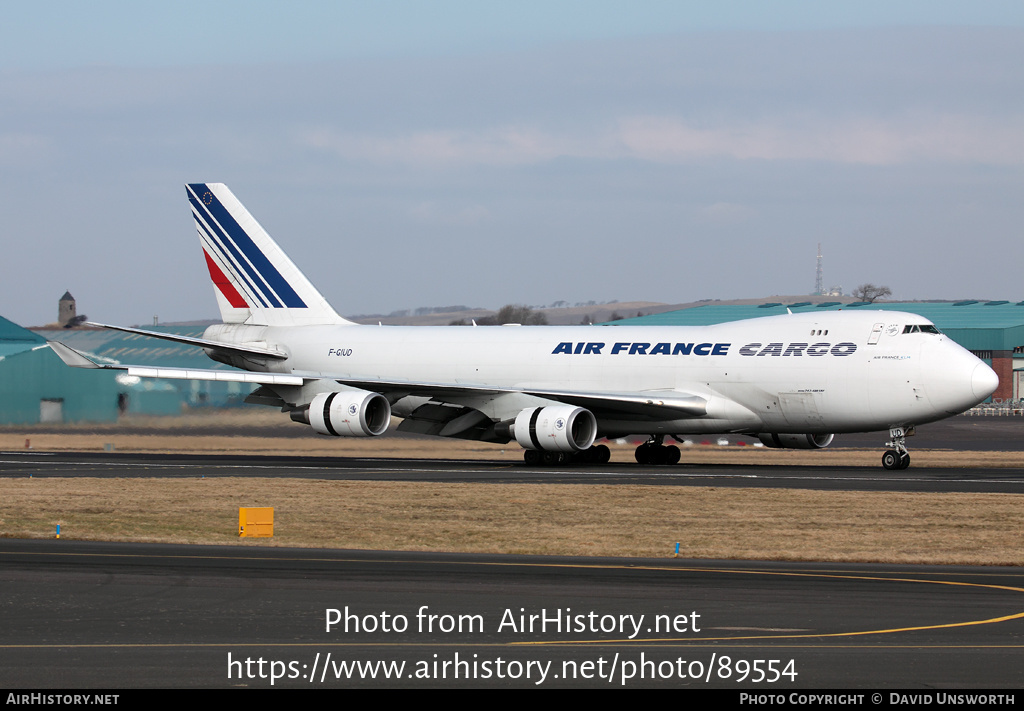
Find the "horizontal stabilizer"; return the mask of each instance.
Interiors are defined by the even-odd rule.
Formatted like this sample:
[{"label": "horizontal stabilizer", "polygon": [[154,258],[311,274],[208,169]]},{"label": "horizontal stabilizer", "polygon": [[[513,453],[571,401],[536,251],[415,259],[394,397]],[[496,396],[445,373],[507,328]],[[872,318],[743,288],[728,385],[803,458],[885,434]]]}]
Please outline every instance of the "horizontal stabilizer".
[{"label": "horizontal stabilizer", "polygon": [[212,349],[223,352],[257,356],[280,360],[288,359],[288,354],[283,352],[271,349],[212,341],[205,339],[151,331],[140,329],[89,322],[86,325],[120,331],[194,346],[207,349]]}]

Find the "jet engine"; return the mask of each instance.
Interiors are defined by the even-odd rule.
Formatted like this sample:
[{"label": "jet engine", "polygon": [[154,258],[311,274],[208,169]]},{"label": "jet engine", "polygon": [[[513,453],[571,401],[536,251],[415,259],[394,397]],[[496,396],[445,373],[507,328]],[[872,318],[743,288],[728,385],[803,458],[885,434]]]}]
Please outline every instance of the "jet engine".
[{"label": "jet engine", "polygon": [[574,452],[588,449],[594,442],[597,432],[596,418],[589,410],[569,405],[527,408],[521,411],[515,420],[512,429],[516,441],[525,449],[564,452]]},{"label": "jet engine", "polygon": [[834,438],[834,434],[759,434],[758,438],[765,446],[773,448],[816,449],[824,448],[830,445]]},{"label": "jet engine", "polygon": [[307,408],[292,414],[292,419],[308,423],[318,433],[336,436],[375,436],[383,434],[390,424],[391,408],[387,399],[380,394],[362,390],[347,390],[328,393],[321,393],[315,396]]}]

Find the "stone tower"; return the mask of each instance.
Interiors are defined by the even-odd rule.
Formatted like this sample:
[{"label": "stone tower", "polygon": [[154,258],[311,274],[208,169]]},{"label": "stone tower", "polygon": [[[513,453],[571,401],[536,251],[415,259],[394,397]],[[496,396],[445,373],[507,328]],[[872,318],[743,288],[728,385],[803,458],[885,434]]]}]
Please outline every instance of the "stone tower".
[{"label": "stone tower", "polygon": [[69,322],[77,316],[76,307],[76,303],[74,297],[67,290],[59,301],[58,323],[62,327],[66,326]]}]

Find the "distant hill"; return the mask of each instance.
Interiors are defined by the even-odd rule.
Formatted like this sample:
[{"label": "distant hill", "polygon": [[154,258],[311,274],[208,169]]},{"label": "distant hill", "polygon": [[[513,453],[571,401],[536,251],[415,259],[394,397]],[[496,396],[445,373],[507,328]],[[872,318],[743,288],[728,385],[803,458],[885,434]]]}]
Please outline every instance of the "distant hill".
[{"label": "distant hill", "polygon": [[[710,304],[729,305],[755,305],[765,303],[780,303],[786,305],[801,303],[817,304],[826,302],[851,303],[859,300],[849,296],[774,295],[763,297],[725,300],[711,299],[671,304],[643,301],[615,302],[577,306],[553,307],[532,307],[537,311],[544,312],[550,325],[575,325],[584,323],[586,319],[594,323],[608,322],[616,316],[628,318],[702,306]],[[497,314],[496,310],[458,306],[445,307],[423,307],[385,314],[345,315],[348,319],[361,324],[407,325],[426,326],[448,325],[461,319],[467,323]],[[193,321],[160,323],[163,326],[205,326],[220,322],[215,320],[197,320]],[[142,329],[153,324],[142,324]]]},{"label": "distant hill", "polygon": [[[672,304],[643,301],[615,302],[579,306],[551,307],[533,307],[538,311],[543,312],[551,325],[579,325],[588,317],[591,322],[598,323],[610,321],[617,315],[623,318],[631,318],[640,314],[647,315],[687,308],[699,307],[710,303],[746,305],[771,302],[792,303],[808,302],[812,303],[835,302],[848,303],[857,300],[850,297],[802,296],[775,296],[730,300],[706,300]],[[411,312],[403,314],[345,316],[350,319],[363,324],[408,325],[447,325],[455,321],[464,320],[468,323],[472,320],[494,315],[497,311],[480,308],[433,312],[416,315]],[[427,309],[416,309],[421,312]]]}]

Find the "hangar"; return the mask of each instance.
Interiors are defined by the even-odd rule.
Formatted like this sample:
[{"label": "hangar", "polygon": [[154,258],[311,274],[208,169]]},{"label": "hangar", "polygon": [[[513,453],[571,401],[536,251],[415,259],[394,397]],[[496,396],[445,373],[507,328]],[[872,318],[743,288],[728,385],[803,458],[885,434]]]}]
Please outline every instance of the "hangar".
[{"label": "hangar", "polygon": [[0,316],[0,392],[2,396],[0,411],[0,424],[22,424],[70,422],[74,421],[115,422],[119,414],[116,375],[111,372],[70,369],[47,347],[45,338]]},{"label": "hangar", "polygon": [[805,301],[788,303],[770,302],[753,305],[744,305],[709,303],[704,305],[613,322],[609,325],[708,325],[751,318],[783,314],[787,312],[802,313],[856,308],[881,311],[904,311],[918,314],[930,320],[945,334],[991,366],[999,376],[1000,385],[990,400],[1000,403],[1021,399],[1024,395],[1021,379],[1024,375],[1024,302],[966,300],[955,302],[891,302],[879,303],[863,302],[843,303],[832,301],[813,303]]},{"label": "hangar", "polygon": [[[177,415],[186,407],[229,407],[241,404],[254,387],[241,383],[144,379],[110,371],[68,368],[45,343],[49,340],[59,340],[102,361],[183,367],[230,368],[211,362],[200,349],[102,329],[49,327],[26,329],[0,316],[0,424],[21,424],[88,422],[93,423],[116,422],[120,414]],[[205,325],[191,326],[162,326],[155,329],[186,335],[202,336]]]}]

